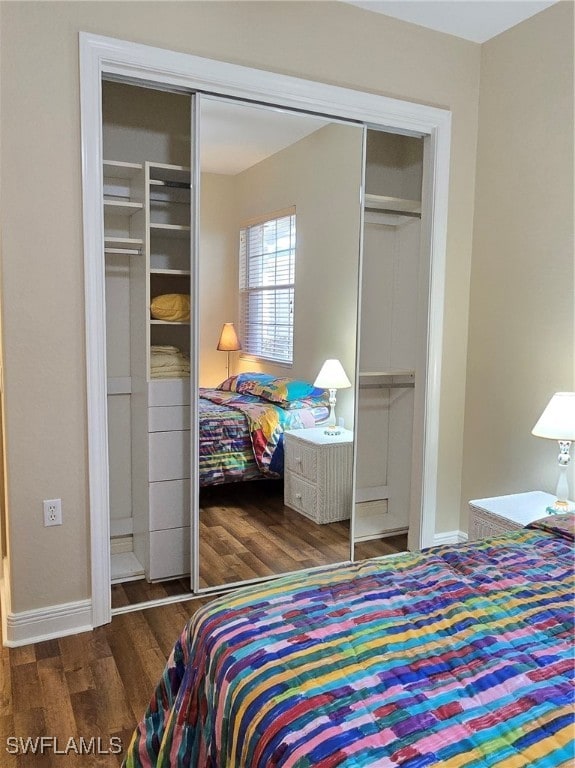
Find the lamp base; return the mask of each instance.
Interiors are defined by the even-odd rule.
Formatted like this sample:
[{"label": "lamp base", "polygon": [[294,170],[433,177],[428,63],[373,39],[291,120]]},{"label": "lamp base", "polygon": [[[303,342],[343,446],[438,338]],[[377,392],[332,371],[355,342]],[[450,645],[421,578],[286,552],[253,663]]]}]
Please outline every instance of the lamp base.
[{"label": "lamp base", "polygon": [[565,513],[570,512],[575,512],[575,503],[569,501],[565,501],[557,500],[554,504],[547,507],[546,511],[548,515],[556,515]]}]

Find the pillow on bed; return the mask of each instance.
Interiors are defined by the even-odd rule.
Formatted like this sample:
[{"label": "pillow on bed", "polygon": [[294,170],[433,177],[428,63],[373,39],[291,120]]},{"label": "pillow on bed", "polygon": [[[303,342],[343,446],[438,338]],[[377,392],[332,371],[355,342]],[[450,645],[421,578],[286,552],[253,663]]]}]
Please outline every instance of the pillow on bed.
[{"label": "pillow on bed", "polygon": [[190,321],[190,299],[189,295],[173,293],[160,295],[153,298],[150,305],[151,316],[155,319],[174,322]]},{"label": "pillow on bed", "polygon": [[[275,377],[270,374],[249,372],[236,375],[229,378],[220,385],[218,389],[228,391],[233,391],[243,394],[250,394],[277,404],[288,409],[307,407],[318,404],[316,399],[327,400],[326,390],[319,388],[308,382],[284,377]],[[314,402],[310,403],[311,398]]]},{"label": "pillow on bed", "polygon": [[575,513],[571,512],[567,512],[545,517],[533,522],[526,526],[527,528],[538,529],[553,533],[558,536],[571,540],[575,540]]}]

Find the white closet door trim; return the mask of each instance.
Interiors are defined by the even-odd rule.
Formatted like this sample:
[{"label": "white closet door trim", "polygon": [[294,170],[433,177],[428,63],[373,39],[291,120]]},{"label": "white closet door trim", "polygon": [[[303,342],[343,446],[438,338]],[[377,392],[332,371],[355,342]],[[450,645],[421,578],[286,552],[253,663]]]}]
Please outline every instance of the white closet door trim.
[{"label": "white closet door trim", "polygon": [[87,33],[80,33],[80,58],[86,321],[89,474],[91,529],[92,620],[94,627],[110,621],[109,493],[106,391],[106,371],[102,191],[101,78],[105,75],[187,92],[197,90],[343,118],[405,134],[429,137],[432,157],[428,200],[422,204],[429,206],[431,259],[430,313],[423,450],[424,483],[421,492],[421,526],[417,537],[419,547],[431,544],[434,536],[437,481],[437,456],[430,455],[437,450],[443,319],[443,306],[451,118],[450,111],[336,86],[320,83]]}]

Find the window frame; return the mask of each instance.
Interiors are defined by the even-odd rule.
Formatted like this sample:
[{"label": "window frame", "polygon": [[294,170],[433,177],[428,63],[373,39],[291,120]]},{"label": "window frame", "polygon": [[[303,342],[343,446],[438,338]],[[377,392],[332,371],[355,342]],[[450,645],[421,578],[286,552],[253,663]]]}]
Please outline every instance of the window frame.
[{"label": "window frame", "polygon": [[[242,221],[239,228],[240,238],[238,257],[238,285],[239,307],[239,321],[240,337],[243,347],[240,358],[244,360],[260,361],[289,368],[294,366],[295,311],[295,273],[297,254],[297,222],[296,205],[264,214]],[[242,259],[245,258],[244,275],[248,272],[247,263],[249,256],[248,242],[249,238],[248,232],[250,228],[288,217],[293,217],[295,230],[293,247],[290,247],[294,261],[292,282],[257,286],[242,285]],[[245,305],[245,300],[250,294],[261,293],[266,290],[281,291],[292,290],[291,307],[291,337],[290,342],[291,354],[290,359],[280,358],[247,349],[246,316],[248,311]],[[241,237],[244,230],[246,234],[245,256],[242,255]]]}]

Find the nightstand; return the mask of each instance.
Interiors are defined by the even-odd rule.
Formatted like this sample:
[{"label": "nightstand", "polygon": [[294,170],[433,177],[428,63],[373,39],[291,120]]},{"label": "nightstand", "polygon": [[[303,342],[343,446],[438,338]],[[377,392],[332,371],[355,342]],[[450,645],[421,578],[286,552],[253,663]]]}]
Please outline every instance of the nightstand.
[{"label": "nightstand", "polygon": [[469,540],[475,540],[498,535],[507,532],[520,529],[532,522],[547,516],[546,508],[554,503],[556,497],[551,494],[539,491],[534,491],[469,501]]},{"label": "nightstand", "polygon": [[343,429],[339,435],[325,435],[325,427],[318,427],[284,432],[284,504],[319,524],[334,522],[350,518],[352,499],[353,431]]}]

